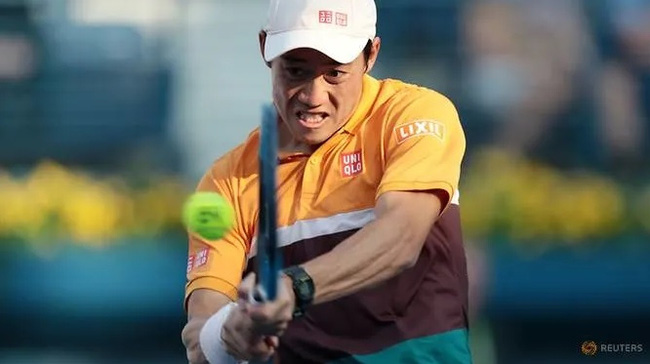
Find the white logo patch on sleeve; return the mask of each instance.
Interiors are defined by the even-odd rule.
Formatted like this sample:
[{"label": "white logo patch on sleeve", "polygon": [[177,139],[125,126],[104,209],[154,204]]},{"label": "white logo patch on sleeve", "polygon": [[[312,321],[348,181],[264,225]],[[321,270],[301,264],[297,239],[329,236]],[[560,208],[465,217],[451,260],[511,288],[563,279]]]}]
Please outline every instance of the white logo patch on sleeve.
[{"label": "white logo patch on sleeve", "polygon": [[442,141],[445,136],[445,126],[440,122],[433,120],[416,120],[397,126],[395,129],[395,133],[398,144],[403,142],[411,138],[419,136],[433,136]]}]

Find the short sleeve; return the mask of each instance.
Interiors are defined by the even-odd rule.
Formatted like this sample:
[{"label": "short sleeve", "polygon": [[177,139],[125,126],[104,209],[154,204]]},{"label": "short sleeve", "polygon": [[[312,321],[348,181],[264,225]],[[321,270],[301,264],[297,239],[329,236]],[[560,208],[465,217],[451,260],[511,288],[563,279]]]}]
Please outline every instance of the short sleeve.
[{"label": "short sleeve", "polygon": [[203,176],[198,185],[197,191],[208,191],[217,192],[227,199],[233,208],[235,218],[234,227],[221,239],[212,241],[206,240],[192,233],[188,233],[189,239],[187,270],[187,282],[185,292],[185,306],[192,291],[199,289],[211,289],[222,293],[235,300],[237,296],[237,289],[242,277],[242,273],[246,263],[247,251],[251,239],[247,236],[238,195],[236,177],[232,174],[226,161],[220,160]]},{"label": "short sleeve", "polygon": [[383,173],[377,193],[377,198],[382,194],[389,191],[413,191],[442,190],[448,195],[443,211],[457,194],[461,165],[465,150],[465,138],[456,109],[452,102],[442,95],[430,90],[419,90],[401,98],[387,112],[383,138],[382,153]]}]

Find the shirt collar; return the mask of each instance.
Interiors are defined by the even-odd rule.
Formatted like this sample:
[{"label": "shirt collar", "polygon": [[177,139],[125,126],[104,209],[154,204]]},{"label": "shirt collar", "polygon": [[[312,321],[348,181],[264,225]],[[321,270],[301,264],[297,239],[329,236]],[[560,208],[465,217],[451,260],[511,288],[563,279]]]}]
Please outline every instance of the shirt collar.
[{"label": "shirt collar", "polygon": [[380,82],[376,79],[366,74],[363,76],[362,93],[360,100],[353,114],[343,127],[342,130],[348,133],[353,134],[358,125],[366,119],[371,108],[375,101],[380,89]]}]

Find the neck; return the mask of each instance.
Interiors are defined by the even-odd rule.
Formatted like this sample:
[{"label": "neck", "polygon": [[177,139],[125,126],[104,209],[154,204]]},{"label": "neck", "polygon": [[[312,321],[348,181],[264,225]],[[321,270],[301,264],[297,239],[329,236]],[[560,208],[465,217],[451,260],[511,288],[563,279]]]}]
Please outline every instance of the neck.
[{"label": "neck", "polygon": [[298,154],[312,154],[318,147],[318,145],[310,145],[299,141],[295,139],[290,131],[284,122],[280,121],[278,130],[279,136],[279,141],[278,145],[281,153]]}]

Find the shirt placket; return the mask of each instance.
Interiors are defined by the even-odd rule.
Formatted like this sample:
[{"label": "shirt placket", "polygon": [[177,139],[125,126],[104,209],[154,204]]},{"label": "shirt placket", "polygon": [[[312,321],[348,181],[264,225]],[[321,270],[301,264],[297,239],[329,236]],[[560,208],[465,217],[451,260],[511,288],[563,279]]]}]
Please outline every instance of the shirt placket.
[{"label": "shirt placket", "polygon": [[301,190],[301,205],[304,208],[309,206],[318,192],[318,182],[320,177],[322,157],[321,153],[316,152],[310,156],[306,161],[303,172]]}]

